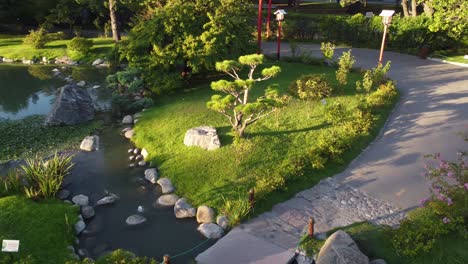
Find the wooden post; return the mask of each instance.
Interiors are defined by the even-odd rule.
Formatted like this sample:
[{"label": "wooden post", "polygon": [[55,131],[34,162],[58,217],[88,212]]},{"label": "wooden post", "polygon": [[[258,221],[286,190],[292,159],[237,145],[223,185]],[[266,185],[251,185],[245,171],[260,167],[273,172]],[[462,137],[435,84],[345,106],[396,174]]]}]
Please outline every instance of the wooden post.
[{"label": "wooden post", "polygon": [[308,237],[311,238],[313,237],[314,233],[314,218],[312,217],[309,218],[308,227]]},{"label": "wooden post", "polygon": [[249,190],[249,199],[250,209],[253,209],[255,200],[255,192],[253,188]]},{"label": "wooden post", "polygon": [[269,0],[268,3],[268,13],[267,18],[266,33],[266,37],[269,38],[270,36],[270,30],[271,32],[270,28],[271,12],[272,0]]},{"label": "wooden post", "polygon": [[280,20],[278,20],[278,31],[277,48],[277,59],[279,62],[280,58],[280,51],[281,47],[280,49],[281,43],[281,31],[282,23],[281,25],[282,21]]},{"label": "wooden post", "polygon": [[378,65],[382,65],[382,62],[384,49],[386,38],[387,30],[388,26],[386,23],[384,26],[384,30],[381,46],[380,52]]},{"label": "wooden post", "polygon": [[261,37],[262,31],[262,7],[263,3],[262,0],[259,0],[258,3],[258,13],[257,30],[257,39],[258,43],[257,54],[261,54],[262,44],[261,45],[262,39],[262,35]]},{"label": "wooden post", "polygon": [[167,255],[167,254],[163,256],[163,264],[170,264],[170,255]]}]

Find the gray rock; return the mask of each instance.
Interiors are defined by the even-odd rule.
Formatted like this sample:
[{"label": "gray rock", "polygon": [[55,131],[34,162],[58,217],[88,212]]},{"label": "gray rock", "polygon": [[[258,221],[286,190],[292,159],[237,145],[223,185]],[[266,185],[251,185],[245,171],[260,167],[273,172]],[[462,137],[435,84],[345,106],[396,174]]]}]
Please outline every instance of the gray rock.
[{"label": "gray rock", "polygon": [[139,121],[139,119],[134,119],[134,122],[132,123],[137,124]]},{"label": "gray rock", "polygon": [[73,203],[80,206],[85,206],[89,204],[89,200],[88,196],[87,196],[80,194],[81,195],[77,195],[72,198]]},{"label": "gray rock", "polygon": [[157,203],[158,205],[167,206],[171,206],[175,205],[175,204],[179,198],[177,195],[173,194],[164,194],[166,195],[162,195],[157,199]]},{"label": "gray rock", "polygon": [[149,168],[151,169],[146,169],[144,173],[145,175],[145,179],[149,181],[155,185],[159,177],[157,170],[154,168]]},{"label": "gray rock", "polygon": [[102,59],[99,58],[97,59],[94,61],[93,60],[92,66],[97,66],[104,63],[105,61]]},{"label": "gray rock", "polygon": [[136,167],[136,164],[132,163],[128,165],[130,166],[128,167],[132,168]]},{"label": "gray rock", "polygon": [[186,200],[185,198],[180,198],[182,199],[177,200],[174,207],[174,211],[176,218],[182,218],[195,217],[196,215],[196,209],[191,206]]},{"label": "gray rock", "polygon": [[175,188],[174,187],[170,180],[167,178],[162,178],[158,180],[157,179],[157,183],[161,186],[162,192],[164,194],[170,193],[174,191]]},{"label": "gray rock", "polygon": [[71,251],[69,252],[72,253],[74,254],[75,253],[75,249],[72,245],[68,245],[70,246],[67,246],[67,250]]},{"label": "gray rock", "polygon": [[229,221],[227,217],[228,216],[222,215],[221,215],[217,217],[216,222],[216,223],[224,229],[226,229],[229,225]]},{"label": "gray rock", "polygon": [[86,228],[86,225],[84,221],[83,220],[79,220],[74,226],[76,234],[78,235],[79,234]]},{"label": "gray rock", "polygon": [[140,167],[146,166],[146,162],[144,161],[139,161],[138,164]]},{"label": "gray rock", "polygon": [[81,209],[81,213],[85,219],[89,219],[93,217],[94,217],[95,213],[95,211],[93,207],[91,206],[82,206]]},{"label": "gray rock", "polygon": [[144,148],[141,150],[141,155],[142,155],[144,160],[148,160],[147,159],[149,155],[148,151]]},{"label": "gray rock", "polygon": [[95,116],[93,103],[92,99],[86,90],[72,84],[67,84],[59,89],[59,92],[53,107],[51,111],[48,115],[45,122],[46,126],[75,125],[93,120]]},{"label": "gray rock", "polygon": [[[134,150],[135,149],[131,148],[129,150],[128,148],[128,153],[131,154],[132,154]],[[128,131],[128,130],[127,129],[127,131]]]},{"label": "gray rock", "polygon": [[80,257],[83,258],[89,257],[89,253],[88,250],[84,249],[78,249],[78,252],[77,252]]},{"label": "gray rock", "polygon": [[98,200],[96,204],[99,205],[105,205],[114,203],[117,199],[116,197],[111,195],[112,196],[107,196],[99,200]]},{"label": "gray rock", "polygon": [[66,76],[68,77],[65,77],[65,81],[69,82],[69,83],[73,82],[73,80],[70,76]]},{"label": "gray rock", "polygon": [[101,87],[100,85],[94,85],[93,84],[92,89],[97,89]]},{"label": "gray rock", "polygon": [[[126,128],[122,129],[122,134],[126,134],[124,133],[132,129],[131,127],[124,127]],[[132,151],[133,153],[133,148],[131,149]],[[130,151],[129,152],[130,154]]]},{"label": "gray rock", "polygon": [[15,61],[13,59],[5,58],[3,58],[3,62],[8,63],[12,63]]},{"label": "gray rock", "polygon": [[135,156],[130,156],[129,159],[130,161],[134,161],[135,160]]},{"label": "gray rock", "polygon": [[87,83],[83,80],[77,83],[77,85],[81,87],[84,87],[86,84]]},{"label": "gray rock", "polygon": [[133,129],[129,130],[124,133],[124,135],[127,139],[131,139],[134,135],[135,134]]},{"label": "gray rock", "polygon": [[90,151],[94,151],[99,149],[99,136],[95,135],[91,136],[86,136],[82,141],[80,147],[81,150]]},{"label": "gray rock", "polygon": [[304,251],[303,250],[299,250],[299,251],[300,252],[296,251],[298,253],[295,259],[297,264],[311,264],[313,263],[313,259],[308,257]]},{"label": "gray rock", "polygon": [[196,218],[198,223],[214,223],[215,220],[214,215],[214,210],[211,208],[207,206],[199,206],[197,210]]},{"label": "gray rock", "polygon": [[135,148],[133,152],[135,154],[139,154],[140,153],[140,149],[136,148]]},{"label": "gray rock", "polygon": [[143,206],[139,205],[141,206],[138,206],[137,211],[139,213],[143,213],[145,211]]},{"label": "gray rock", "polygon": [[202,223],[198,228],[198,229],[206,238],[213,239],[217,239],[221,237],[222,237],[223,233],[224,233],[223,228],[216,224],[212,223]]},{"label": "gray rock", "polygon": [[70,195],[70,191],[67,190],[67,189],[63,189],[59,191],[57,195],[58,198],[62,200],[63,200],[67,199]]},{"label": "gray rock", "polygon": [[189,129],[186,133],[184,139],[184,144],[187,146],[197,146],[207,150],[213,150],[221,147],[220,142],[215,128],[207,126],[198,127]]},{"label": "gray rock", "polygon": [[137,155],[135,158],[135,160],[139,161],[142,160],[143,160],[143,156],[141,155]]},{"label": "gray rock", "polygon": [[326,241],[320,251],[318,255],[317,264],[369,264],[369,259],[361,252],[356,244],[352,239],[345,231],[339,230],[331,235]]},{"label": "gray rock", "polygon": [[122,120],[122,124],[126,124],[128,125],[133,124],[133,119],[131,115],[126,115]]},{"label": "gray rock", "polygon": [[74,61],[67,56],[63,56],[55,59],[55,63],[60,64],[64,64],[71,65],[73,66],[79,64],[75,61]]},{"label": "gray rock", "polygon": [[386,261],[383,259],[377,259],[370,261],[370,264],[386,264]]},{"label": "gray rock", "polygon": [[140,215],[134,214],[136,215],[132,215],[127,218],[126,221],[127,224],[132,226],[134,225],[138,225],[143,223],[146,222],[146,218]]}]

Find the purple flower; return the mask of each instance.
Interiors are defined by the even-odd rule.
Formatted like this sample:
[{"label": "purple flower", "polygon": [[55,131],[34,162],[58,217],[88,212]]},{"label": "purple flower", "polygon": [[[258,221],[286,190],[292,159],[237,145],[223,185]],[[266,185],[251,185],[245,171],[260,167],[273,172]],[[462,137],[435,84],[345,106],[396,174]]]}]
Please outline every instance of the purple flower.
[{"label": "purple flower", "polygon": [[428,198],[423,198],[425,199],[421,199],[419,205],[421,206],[419,207],[424,207],[429,200]]},{"label": "purple flower", "polygon": [[445,196],[443,194],[439,194],[437,198],[441,201],[444,201],[445,200]]},{"label": "purple flower", "polygon": [[450,219],[448,217],[444,217],[442,221],[443,221],[444,224],[446,224],[450,223]]},{"label": "purple flower", "polygon": [[468,190],[468,183],[465,183],[464,186],[465,190]]},{"label": "purple flower", "polygon": [[447,162],[443,160],[441,160],[439,165],[440,169],[448,169],[449,166]]},{"label": "purple flower", "polygon": [[449,171],[447,174],[447,177],[452,178],[454,177],[454,175],[453,171]]},{"label": "purple flower", "polygon": [[449,206],[453,204],[453,202],[451,198],[449,197],[447,197],[447,203]]}]

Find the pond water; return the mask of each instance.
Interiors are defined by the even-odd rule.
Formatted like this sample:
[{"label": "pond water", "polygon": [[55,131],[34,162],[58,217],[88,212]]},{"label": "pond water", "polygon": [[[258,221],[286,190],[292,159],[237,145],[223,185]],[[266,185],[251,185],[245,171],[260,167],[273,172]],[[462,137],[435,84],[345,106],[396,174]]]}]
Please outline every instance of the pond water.
[{"label": "pond water", "polygon": [[[96,216],[87,222],[89,233],[78,236],[80,241],[78,248],[86,249],[93,259],[106,252],[120,248],[132,251],[138,255],[152,257],[160,261],[165,253],[174,256],[203,243],[203,245],[185,255],[173,259],[172,263],[190,263],[197,254],[207,249],[213,242],[202,243],[206,240],[197,230],[197,224],[195,219],[176,219],[172,207],[162,208],[154,205],[161,192],[160,187],[155,186],[144,180],[144,168],[129,168],[128,154],[127,150],[132,147],[131,143],[120,135],[121,126],[108,115],[99,115],[105,117],[106,127],[100,134],[100,150],[91,153],[77,152],[74,159],[75,165],[70,176],[66,178],[64,185],[73,195],[84,194],[90,196],[90,202],[92,206],[108,192],[115,194],[121,198],[115,204],[106,206],[95,206]],[[57,88],[66,83],[63,79],[54,78],[54,67],[44,66],[30,66],[0,65],[0,119],[19,119],[32,115],[47,114],[50,110],[55,99]],[[74,67],[66,69],[59,68],[62,73],[72,76],[75,81],[86,80],[91,86],[100,85],[101,88],[89,89],[98,106],[107,106],[110,98],[109,92],[102,87],[105,76],[109,73],[107,69],[85,68]],[[141,214],[148,220],[144,224],[132,227],[127,226],[125,221],[128,216],[137,213],[138,206],[142,206],[145,211]]]}]

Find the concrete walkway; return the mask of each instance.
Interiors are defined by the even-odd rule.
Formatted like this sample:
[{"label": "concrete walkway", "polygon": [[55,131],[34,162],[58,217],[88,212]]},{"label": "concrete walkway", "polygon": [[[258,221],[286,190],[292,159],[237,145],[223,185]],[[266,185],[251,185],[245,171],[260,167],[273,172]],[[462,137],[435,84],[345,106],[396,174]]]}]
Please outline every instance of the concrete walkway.
[{"label": "concrete walkway", "polygon": [[[321,182],[312,188],[299,193],[294,198],[274,206],[272,210],[235,228],[213,246],[195,258],[201,264],[222,263],[226,264],[253,263],[286,263],[293,256],[297,241],[307,224],[308,218],[312,215],[316,220],[316,231],[323,233],[335,227],[347,225],[357,221],[369,220],[377,223],[394,224],[403,217],[404,212],[417,206],[420,199],[428,196],[428,182],[420,175],[423,170],[423,155],[438,152],[446,159],[454,159],[457,151],[467,148],[467,144],[456,134],[468,130],[468,69],[448,64],[420,59],[413,56],[391,52],[386,52],[383,59],[392,61],[389,77],[396,81],[401,94],[400,101],[381,134],[345,171]],[[356,58],[356,67],[367,69],[376,67],[379,51],[353,48],[352,53]],[[305,44],[300,46],[301,52],[310,52],[311,56],[321,57],[319,45]],[[264,43],[264,54],[276,54],[275,43]],[[286,55],[290,53],[289,45],[283,44],[281,55]],[[336,56],[349,49],[336,49]]]}]

